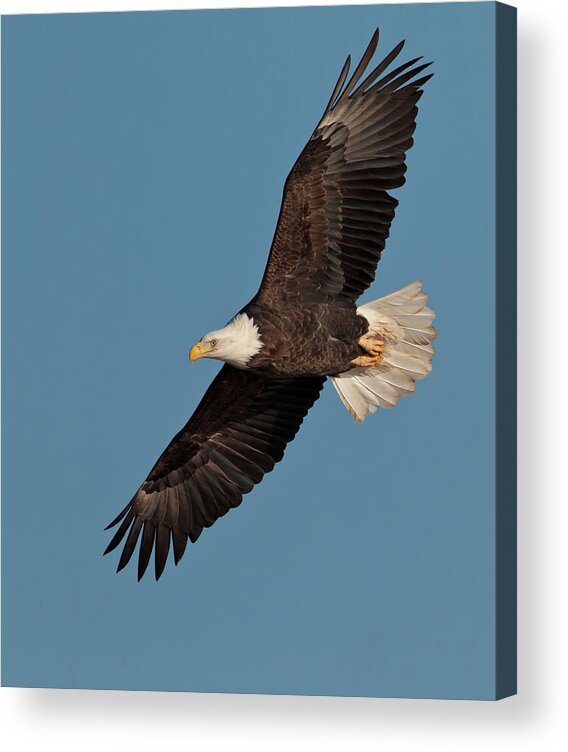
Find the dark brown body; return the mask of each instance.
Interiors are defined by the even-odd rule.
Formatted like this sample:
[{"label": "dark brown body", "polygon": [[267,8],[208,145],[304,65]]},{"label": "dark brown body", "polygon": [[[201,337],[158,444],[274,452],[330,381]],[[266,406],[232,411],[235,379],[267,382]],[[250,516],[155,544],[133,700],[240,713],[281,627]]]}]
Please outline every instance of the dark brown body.
[{"label": "dark brown body", "polygon": [[351,362],[363,352],[357,343],[358,339],[368,332],[369,325],[365,318],[357,314],[355,306],[340,307],[329,304],[318,304],[301,308],[270,308],[253,301],[242,310],[257,323],[263,344],[262,350],[247,363],[247,368],[266,376],[285,377],[324,375],[333,375],[349,370],[352,366]]}]

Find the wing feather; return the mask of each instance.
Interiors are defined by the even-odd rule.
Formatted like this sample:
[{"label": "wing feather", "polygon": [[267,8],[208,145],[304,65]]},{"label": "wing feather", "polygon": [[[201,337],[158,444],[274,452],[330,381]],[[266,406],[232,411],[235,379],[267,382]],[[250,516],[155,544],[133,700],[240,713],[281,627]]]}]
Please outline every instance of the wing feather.
[{"label": "wing feather", "polygon": [[155,577],[157,581],[163,573],[167,560],[170,548],[171,529],[163,524],[159,524],[157,528],[155,546]]},{"label": "wing feather", "polygon": [[117,571],[119,571],[125,567],[130,559],[135,548],[144,521],[139,517],[135,517],[128,534],[119,562]]},{"label": "wing feather", "polygon": [[138,562],[138,580],[140,580],[144,574],[146,570],[150,560],[155,541],[156,527],[152,522],[146,520],[144,523],[144,527],[141,540],[139,557]]},{"label": "wing feather", "polygon": [[370,41],[368,46],[344,91],[341,98],[348,97],[358,82],[367,67],[375,52],[377,47],[379,36],[379,30],[376,29]]},{"label": "wing feather", "polygon": [[163,574],[171,547],[176,565],[183,557],[189,538],[194,544],[203,530],[240,503],[242,499],[282,457],[287,443],[293,439],[308,411],[318,397],[325,379],[321,377],[294,379],[269,379],[225,365],[213,381],[191,419],[169,444],[130,503],[112,523],[120,525],[105,552],[109,553],[125,540],[117,570],[123,569],[131,559],[139,541],[138,580],[145,574],[153,551],[155,555],[155,575],[157,579]]},{"label": "wing feather", "polygon": [[418,77],[431,63],[419,63],[419,56],[388,70],[403,48],[404,42],[400,43],[364,77],[378,45],[378,29],[346,85],[350,59],[346,62],[321,119],[286,181],[280,214],[264,276],[255,300],[265,305],[330,303],[351,306],[374,279],[377,265],[389,234],[398,202],[387,192],[405,184],[406,152],[412,147],[421,88],[431,76]]}]

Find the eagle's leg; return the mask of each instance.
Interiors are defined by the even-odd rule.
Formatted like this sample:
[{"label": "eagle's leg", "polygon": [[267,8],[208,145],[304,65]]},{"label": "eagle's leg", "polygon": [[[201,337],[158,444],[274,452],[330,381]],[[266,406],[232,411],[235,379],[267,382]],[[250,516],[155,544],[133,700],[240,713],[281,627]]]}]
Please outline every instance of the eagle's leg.
[{"label": "eagle's leg", "polygon": [[383,360],[385,348],[384,341],[372,335],[362,336],[356,343],[368,354],[359,356],[352,360],[351,364],[356,366],[365,367],[375,366]]}]

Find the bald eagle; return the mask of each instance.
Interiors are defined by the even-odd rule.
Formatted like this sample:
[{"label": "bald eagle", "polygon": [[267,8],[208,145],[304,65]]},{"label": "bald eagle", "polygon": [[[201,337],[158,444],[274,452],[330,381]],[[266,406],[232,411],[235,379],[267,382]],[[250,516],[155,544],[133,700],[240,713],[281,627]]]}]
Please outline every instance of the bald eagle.
[{"label": "bald eagle", "polygon": [[188,540],[195,543],[202,531],[234,507],[280,460],[329,377],[350,414],[360,422],[379,407],[394,407],[399,397],[415,391],[415,381],[430,373],[435,330],[432,326],[434,314],[418,281],[384,297],[357,307],[358,297],[371,285],[398,203],[387,191],[404,185],[406,152],[413,144],[418,102],[431,75],[419,75],[430,63],[418,64],[419,57],[388,70],[404,46],[402,41],[367,74],[378,43],[378,28],[349,81],[350,57],[345,62],[322,117],[285,182],[280,214],[263,278],[256,296],[225,326],[207,334],[190,349],[189,359],[215,358],[225,362],[190,419],[166,448],[130,502],[106,529],[120,524],[104,554],[125,540],[117,571],[126,567],[139,541],[138,580],[144,575],[154,550],[156,580],[162,575],[171,545],[176,566],[183,556]]}]

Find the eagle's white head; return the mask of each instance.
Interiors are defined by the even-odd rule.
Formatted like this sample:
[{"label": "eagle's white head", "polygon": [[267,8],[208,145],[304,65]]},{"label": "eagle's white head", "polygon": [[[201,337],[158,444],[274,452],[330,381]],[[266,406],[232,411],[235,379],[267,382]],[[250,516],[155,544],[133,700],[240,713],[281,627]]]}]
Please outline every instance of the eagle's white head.
[{"label": "eagle's white head", "polygon": [[189,357],[191,362],[203,357],[216,358],[239,368],[245,368],[252,357],[260,351],[262,343],[258,328],[253,319],[244,313],[240,313],[231,320],[224,328],[208,333],[190,349]]}]

